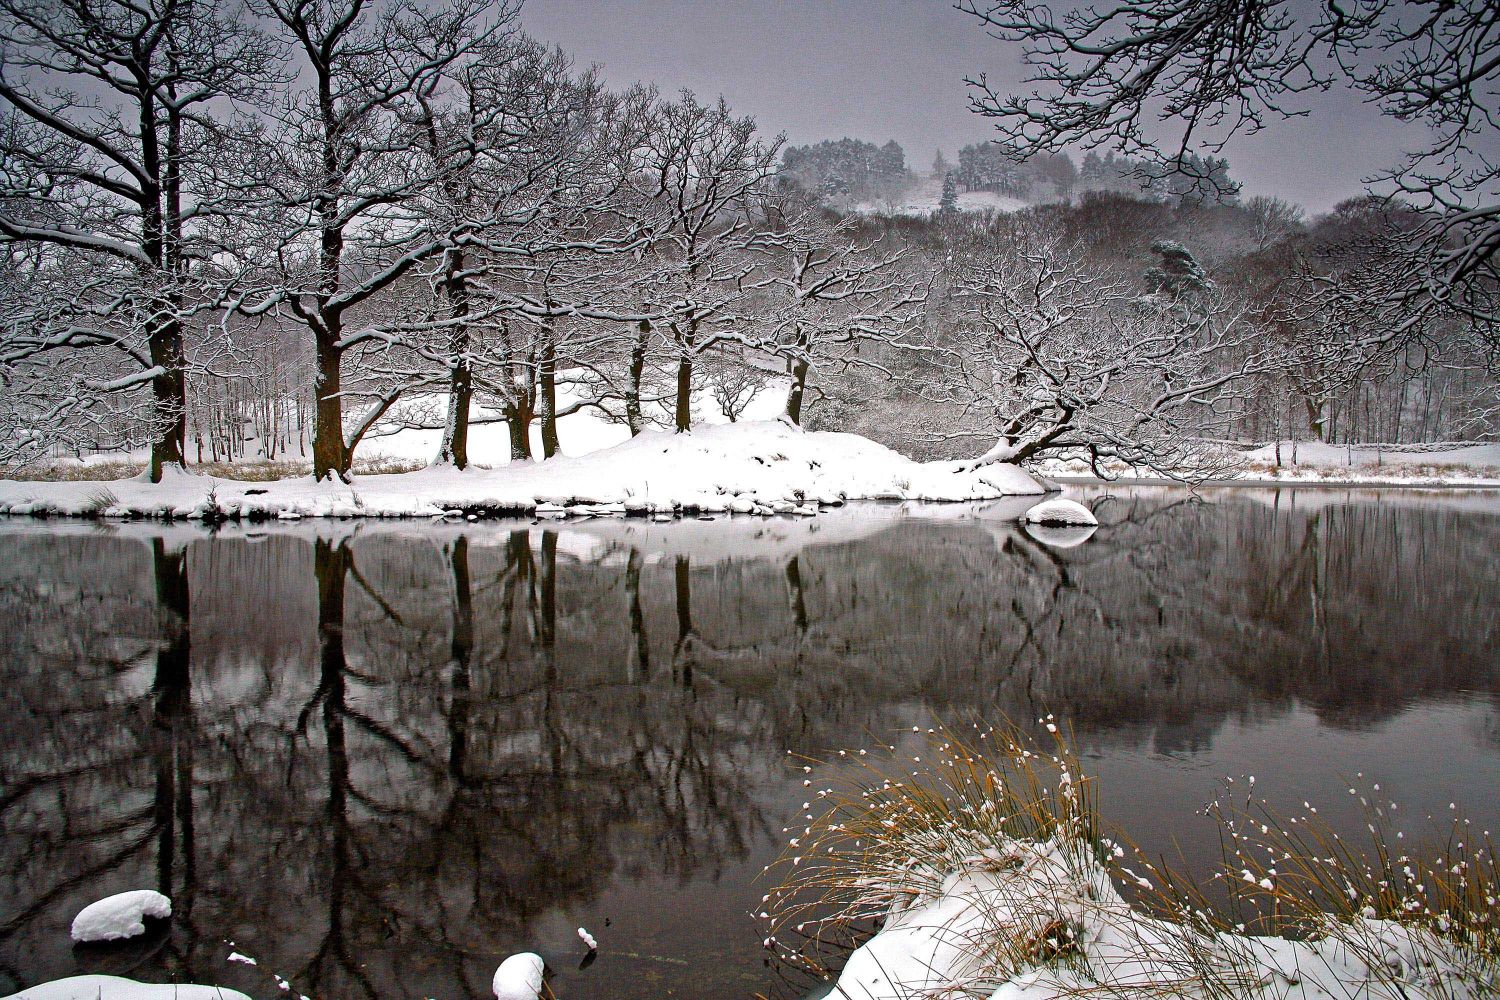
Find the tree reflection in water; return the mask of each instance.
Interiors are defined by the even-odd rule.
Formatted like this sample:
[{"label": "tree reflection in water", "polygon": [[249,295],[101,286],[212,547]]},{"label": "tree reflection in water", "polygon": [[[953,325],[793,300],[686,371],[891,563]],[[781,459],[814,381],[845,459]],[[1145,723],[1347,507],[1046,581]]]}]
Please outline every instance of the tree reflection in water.
[{"label": "tree reflection in water", "polygon": [[[769,987],[749,912],[765,888],[751,882],[806,792],[781,770],[782,754],[864,742],[869,734],[979,711],[1030,720],[1049,712],[1072,720],[1101,767],[1134,766],[1152,795],[1124,806],[1148,817],[1200,787],[1179,762],[1206,761],[1223,734],[1311,722],[1319,739],[1347,742],[1429,712],[1450,712],[1472,746],[1432,748],[1420,765],[1479,788],[1500,770],[1493,703],[1500,681],[1500,632],[1491,610],[1500,564],[1500,516],[1432,503],[1197,501],[1173,492],[1125,491],[1095,500],[1104,527],[1078,548],[1054,549],[1015,529],[1009,514],[937,520],[849,510],[793,526],[620,524],[314,527],[261,533],[146,527],[5,530],[0,619],[12,641],[0,664],[10,737],[0,752],[0,828],[7,873],[0,885],[0,990],[85,969],[267,989],[263,971],[224,964],[228,939],[312,997],[484,996],[497,959],[518,948],[541,948],[577,996],[742,995]],[[174,897],[171,933],[108,951],[71,951],[66,924],[83,903],[111,891],[151,885]],[[574,926],[607,918],[599,962],[580,972]]]}]

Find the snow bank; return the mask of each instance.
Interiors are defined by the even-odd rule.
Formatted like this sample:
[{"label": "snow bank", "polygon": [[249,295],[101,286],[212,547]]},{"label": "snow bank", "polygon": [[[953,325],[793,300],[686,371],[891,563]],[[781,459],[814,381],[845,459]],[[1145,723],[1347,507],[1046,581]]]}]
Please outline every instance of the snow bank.
[{"label": "snow bank", "polygon": [[1405,1000],[1446,1000],[1479,995],[1465,984],[1460,963],[1441,941],[1414,927],[1372,918],[1330,924],[1316,941],[1210,932],[1151,918],[1131,909],[1087,844],[1013,839],[982,851],[945,879],[939,892],[894,909],[881,931],[852,953],[830,996],[836,1000],[902,1000],[922,996],[990,996],[992,1000],[1052,1000],[1089,995],[1202,998],[1236,996],[1296,1000],[1401,997]]},{"label": "snow bank", "polygon": [[0,482],[0,513],[110,517],[247,518],[462,516],[468,514],[533,513],[542,518],[636,514],[671,516],[684,512],[811,516],[822,506],[857,500],[973,501],[1045,493],[1048,488],[1015,465],[996,464],[970,471],[953,462],[918,463],[859,435],[806,431],[778,420],[709,426],[688,434],[646,432],[619,445],[579,457],[565,457],[486,470],[434,467],[410,473],[356,477],[352,484],[320,482],[307,478],[267,483],[244,482],[173,472],[158,485],[136,479],[111,482]]},{"label": "snow bank", "polygon": [[83,975],[30,987],[3,1000],[251,1000],[244,993],[220,987],[185,984],[147,984],[120,977],[101,975]]},{"label": "snow bank", "polygon": [[1061,498],[1054,498],[1035,505],[1026,512],[1023,519],[1030,524],[1053,526],[1096,527],[1099,522],[1090,510],[1077,502]]},{"label": "snow bank", "polygon": [[165,919],[172,915],[171,899],[154,890],[134,890],[106,897],[87,906],[76,915],[71,926],[71,937],[76,942],[99,942],[125,939],[145,933],[144,918]]},{"label": "snow bank", "polygon": [[541,993],[543,986],[545,963],[539,955],[527,952],[514,955],[508,958],[498,967],[493,979],[492,987],[497,1000],[537,1000]]}]

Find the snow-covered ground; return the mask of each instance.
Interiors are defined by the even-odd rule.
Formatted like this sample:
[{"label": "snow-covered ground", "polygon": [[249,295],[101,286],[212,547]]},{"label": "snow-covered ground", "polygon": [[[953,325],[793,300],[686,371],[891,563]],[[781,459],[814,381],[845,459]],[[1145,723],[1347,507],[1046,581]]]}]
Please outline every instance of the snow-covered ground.
[{"label": "snow-covered ground", "polygon": [[[1297,484],[1350,484],[1426,486],[1500,487],[1500,443],[1453,448],[1404,446],[1400,451],[1370,447],[1350,447],[1312,442],[1282,442],[1279,462],[1275,444],[1235,453],[1236,468],[1218,479]],[[1091,477],[1091,471],[1084,461],[1051,459],[1028,464],[1032,471],[1047,477]],[[1160,475],[1145,469],[1135,469],[1119,463],[1105,464],[1111,476],[1135,479],[1162,479]]]},{"label": "snow-covered ground", "polygon": [[268,518],[389,516],[393,517],[526,512],[542,517],[642,513],[665,517],[684,512],[812,515],[822,506],[860,499],[944,501],[968,501],[1044,493],[1050,488],[1016,466],[998,464],[967,472],[952,462],[918,463],[858,435],[805,431],[778,420],[707,426],[688,434],[653,431],[586,455],[507,465],[492,469],[431,467],[410,473],[358,476],[350,484],[313,481],[312,477],[259,483],[170,472],[158,485],[138,478],[108,482],[0,482],[0,513],[38,515]]},{"label": "snow-covered ground", "polygon": [[[866,202],[855,206],[855,212],[866,215],[895,215],[919,217],[929,217],[939,209],[943,184],[939,178],[925,178],[898,198]],[[984,212],[1011,213],[1027,208],[1027,203],[1018,199],[983,191],[959,193],[957,197],[958,209],[963,212]]]},{"label": "snow-covered ground", "polygon": [[[586,407],[558,418],[559,443],[562,455],[576,457],[624,443],[631,438],[627,426],[607,420],[597,408]],[[442,435],[440,429],[404,428],[387,435],[366,438],[358,452],[365,459],[428,462],[437,454]],[[496,413],[477,403],[473,408],[468,447],[471,462],[493,468],[511,463],[508,427]],[[770,377],[766,385],[754,394],[739,420],[745,422],[773,420],[784,411],[789,379],[779,375]],[[726,424],[728,420],[709,394],[699,391],[693,396],[692,405],[695,427]],[[432,396],[416,401],[410,409],[418,409],[441,421],[447,397]],[[576,402],[576,395],[566,387],[559,387],[558,408],[565,411]],[[534,455],[543,455],[540,421],[531,426],[531,444]]]}]

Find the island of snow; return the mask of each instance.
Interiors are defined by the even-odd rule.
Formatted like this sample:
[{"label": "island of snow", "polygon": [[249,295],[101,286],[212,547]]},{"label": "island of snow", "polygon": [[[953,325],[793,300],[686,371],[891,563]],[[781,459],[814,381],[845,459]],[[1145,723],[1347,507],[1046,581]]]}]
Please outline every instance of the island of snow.
[{"label": "island of snow", "polygon": [[1095,527],[1100,523],[1088,508],[1074,501],[1060,498],[1055,498],[1037,504],[1029,509],[1023,518],[1027,523],[1050,526]]},{"label": "island of snow", "polygon": [[193,518],[264,518],[534,514],[545,517],[645,514],[672,516],[685,512],[805,516],[847,500],[973,501],[1044,493],[1051,489],[1015,465],[944,462],[920,463],[856,434],[806,431],[779,420],[708,426],[689,433],[645,432],[617,446],[576,457],[559,456],[537,463],[516,463],[491,469],[438,466],[403,474],[360,476],[350,483],[294,479],[260,484],[173,472],[156,485],[138,478],[113,482],[0,482],[0,513]]},{"label": "island of snow", "polygon": [[144,918],[165,919],[172,915],[171,899],[154,890],[134,890],[110,896],[88,905],[78,913],[71,925],[72,940],[80,943],[114,941],[136,936],[145,932]]},{"label": "island of snow", "polygon": [[505,960],[497,969],[492,982],[493,991],[497,1000],[537,1000],[542,991],[545,965],[543,959],[538,954],[526,952],[513,955]]},{"label": "island of snow", "polygon": [[8,997],[3,1000],[251,1000],[244,993],[219,987],[187,984],[147,984],[120,977],[103,975],[83,975],[59,980],[31,987]]}]

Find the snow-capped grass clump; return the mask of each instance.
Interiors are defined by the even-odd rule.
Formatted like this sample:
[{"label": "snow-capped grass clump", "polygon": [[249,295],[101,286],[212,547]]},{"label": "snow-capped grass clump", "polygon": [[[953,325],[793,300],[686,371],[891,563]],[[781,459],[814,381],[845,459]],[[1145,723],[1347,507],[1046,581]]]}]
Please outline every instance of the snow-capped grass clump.
[{"label": "snow-capped grass clump", "polygon": [[251,1000],[244,993],[220,987],[188,984],[147,984],[120,977],[104,975],[86,975],[67,978],[30,987],[3,1000]]},{"label": "snow-capped grass clump", "polygon": [[833,979],[822,956],[853,948],[837,977],[831,1000],[898,1000],[939,996],[961,1000],[1050,1000],[1063,997],[1130,997],[1439,1000],[1496,996],[1500,986],[1500,929],[1495,925],[1500,876],[1487,835],[1458,821],[1444,847],[1423,852],[1389,849],[1406,841],[1371,822],[1372,848],[1358,851],[1322,826],[1315,813],[1282,821],[1249,802],[1236,809],[1215,805],[1229,845],[1218,882],[1230,901],[1211,904],[1191,881],[1153,864],[1100,827],[1094,786],[1049,717],[1050,746],[1041,746],[1011,729],[930,730],[917,751],[889,746],[804,763],[805,824],[788,831],[788,847],[777,868],[782,882],[764,899],[768,946],[815,974]]},{"label": "snow-capped grass clump", "polygon": [[509,956],[497,969],[492,982],[492,989],[497,1000],[537,1000],[543,990],[545,966],[544,960],[538,954],[527,952]]},{"label": "snow-capped grass clump", "polygon": [[1054,498],[1039,503],[1028,509],[1023,519],[1027,523],[1047,526],[1094,527],[1099,523],[1094,514],[1086,507],[1074,501],[1061,498]]},{"label": "snow-capped grass clump", "polygon": [[80,943],[103,942],[130,938],[145,933],[145,918],[166,919],[172,915],[171,899],[154,890],[134,890],[110,896],[88,905],[77,914],[71,925],[72,940]]}]

